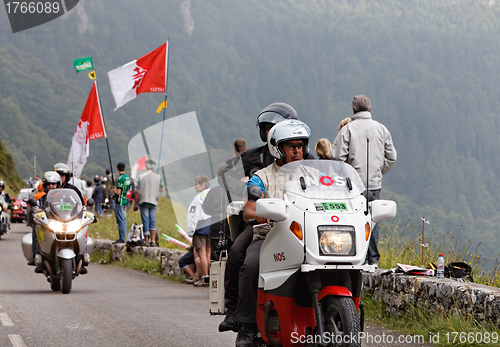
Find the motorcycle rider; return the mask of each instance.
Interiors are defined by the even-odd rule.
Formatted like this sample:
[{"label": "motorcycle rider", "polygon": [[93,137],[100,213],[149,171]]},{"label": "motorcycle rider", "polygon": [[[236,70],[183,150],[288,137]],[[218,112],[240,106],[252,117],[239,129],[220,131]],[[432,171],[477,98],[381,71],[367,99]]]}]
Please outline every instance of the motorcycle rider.
[{"label": "motorcycle rider", "polygon": [[5,190],[5,183],[2,181],[0,181],[0,195],[4,196],[6,202],[9,203],[11,202],[11,200],[8,193]]},{"label": "motorcycle rider", "polygon": [[81,191],[75,186],[69,183],[72,173],[68,165],[67,165],[63,163],[58,163],[54,165],[54,169],[53,170],[57,172],[60,175],[62,183],[61,184],[61,188],[67,188],[75,190],[80,198],[83,206],[85,205],[85,201]]},{"label": "motorcycle rider", "polygon": [[[42,179],[43,194],[37,194],[37,207],[33,213],[40,212],[44,207],[46,199],[46,195],[49,191],[53,189],[60,188],[61,184],[61,179],[60,175],[56,172],[52,171],[46,171]],[[34,259],[37,252],[36,242],[37,242],[36,228],[36,224],[32,222],[32,248],[33,260],[27,263],[31,266],[35,266],[35,261]],[[35,271],[37,273],[43,270],[36,268]]]},{"label": "motorcycle rider", "polygon": [[[249,149],[232,160],[223,172],[225,180],[224,184],[220,183],[222,187],[228,186],[231,194],[239,195],[245,190],[245,183],[241,181],[245,177],[250,177],[257,171],[273,163],[275,159],[269,151],[267,140],[268,134],[271,128],[276,124],[285,120],[297,120],[297,112],[291,105],[280,102],[276,102],[269,105],[262,110],[258,116],[256,125],[259,129],[260,139],[266,143],[262,146]],[[236,308],[238,301],[239,272],[245,258],[246,251],[252,239],[253,233],[253,229],[251,225],[245,224],[244,229],[236,239],[234,243],[229,250],[226,264],[224,286],[225,284],[225,300],[226,316],[219,326],[219,332],[231,330],[237,332],[238,328],[238,323],[233,314]],[[310,154],[306,157],[309,159],[315,158]],[[240,159],[244,172],[240,172],[241,170]]]},{"label": "motorcycle rider", "polygon": [[[271,228],[269,220],[257,216],[255,211],[256,203],[245,200],[243,215],[245,221],[255,219],[258,224],[267,224],[253,229],[253,239],[247,250],[243,265],[240,270],[238,303],[234,316],[240,324],[235,345],[239,347],[252,346],[257,332],[256,315],[257,293],[260,249],[264,240]],[[277,180],[277,171],[283,165],[289,162],[301,160],[306,157],[309,151],[308,147],[311,134],[309,127],[303,122],[296,120],[286,120],[273,127],[269,133],[268,145],[270,154],[277,159],[274,163],[256,172],[248,182],[247,187],[254,185],[258,186],[262,192],[261,197],[270,198],[283,198],[283,193],[279,187]]]}]

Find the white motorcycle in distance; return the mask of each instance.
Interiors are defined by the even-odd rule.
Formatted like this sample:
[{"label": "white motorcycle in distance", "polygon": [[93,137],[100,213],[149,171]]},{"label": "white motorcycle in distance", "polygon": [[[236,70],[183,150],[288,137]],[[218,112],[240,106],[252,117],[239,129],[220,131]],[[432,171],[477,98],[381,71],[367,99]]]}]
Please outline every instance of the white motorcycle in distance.
[{"label": "white motorcycle in distance", "polygon": [[[40,212],[33,212],[33,221],[36,225],[37,245],[37,253],[35,257],[35,264],[37,269],[46,276],[53,291],[60,291],[64,294],[70,293],[72,286],[72,280],[80,274],[83,266],[88,266],[90,259],[89,253],[91,252],[93,245],[92,239],[88,237],[88,225],[96,221],[93,213],[85,210],[77,193],[71,189],[54,189],[48,192],[45,205]],[[25,258],[29,261],[33,260],[31,248],[32,244],[32,234],[28,233],[22,239],[22,247]],[[36,201],[30,197],[28,204],[36,209]],[[93,200],[89,199],[86,205],[93,206]]]},{"label": "white motorcycle in distance", "polygon": [[284,199],[260,199],[261,191],[256,185],[248,188],[248,201],[256,201],[256,215],[274,221],[274,225],[261,246],[257,306],[257,322],[263,345],[282,346],[306,345],[311,346],[359,346],[363,322],[359,315],[362,284],[362,271],[375,271],[376,265],[364,265],[372,230],[377,222],[395,217],[397,208],[395,201],[382,200],[370,201],[363,194],[365,187],[357,172],[349,164],[327,160],[307,160],[285,164],[279,170],[276,177],[279,188],[284,194]]}]

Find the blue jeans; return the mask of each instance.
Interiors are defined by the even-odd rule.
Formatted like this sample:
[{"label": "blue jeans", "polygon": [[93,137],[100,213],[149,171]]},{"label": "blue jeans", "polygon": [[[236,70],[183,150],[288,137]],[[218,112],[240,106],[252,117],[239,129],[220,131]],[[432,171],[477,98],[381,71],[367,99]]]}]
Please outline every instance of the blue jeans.
[{"label": "blue jeans", "polygon": [[127,227],[126,216],[126,206],[122,206],[118,204],[115,204],[115,208],[114,210],[118,228],[119,233],[119,237],[118,241],[121,242],[125,242],[126,238],[126,231]]},{"label": "blue jeans", "polygon": [[156,226],[155,222],[156,216],[157,206],[145,205],[139,205],[142,223],[143,223],[143,231],[145,236],[150,235],[150,231],[152,230],[156,230]]},{"label": "blue jeans", "polygon": [[98,215],[102,216],[103,214],[102,203],[96,203],[95,206],[95,211]]},{"label": "blue jeans", "polygon": [[[370,264],[379,263],[380,255],[378,249],[379,234],[380,230],[379,223],[376,224],[372,231],[367,254],[366,261]],[[381,189],[374,190],[370,190],[373,195],[373,200],[380,200]]]}]

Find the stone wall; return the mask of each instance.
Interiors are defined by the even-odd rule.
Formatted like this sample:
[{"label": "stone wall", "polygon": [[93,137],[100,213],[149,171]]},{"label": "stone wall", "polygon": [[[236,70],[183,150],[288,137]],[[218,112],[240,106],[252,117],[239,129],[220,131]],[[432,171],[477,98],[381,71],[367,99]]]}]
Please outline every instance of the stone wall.
[{"label": "stone wall", "polygon": [[[155,259],[159,262],[161,262],[162,274],[173,276],[184,277],[184,273],[179,267],[178,263],[180,258],[187,252],[184,251],[164,248],[156,247],[145,247],[137,246],[132,248],[132,254],[141,254],[148,258]],[[121,261],[122,257],[127,253],[127,249],[126,244],[115,244],[110,240],[94,240],[94,244],[92,253],[98,252],[102,254],[112,253],[112,261]]]},{"label": "stone wall", "polygon": [[500,329],[500,288],[492,287],[449,279],[438,280],[434,277],[416,276],[410,276],[402,274],[383,274],[383,270],[375,273],[367,273],[363,275],[363,281],[364,291],[373,295],[375,299],[386,304],[390,313],[397,316],[403,314],[410,314],[415,307],[429,308],[453,314],[470,315],[482,324],[494,323]]}]

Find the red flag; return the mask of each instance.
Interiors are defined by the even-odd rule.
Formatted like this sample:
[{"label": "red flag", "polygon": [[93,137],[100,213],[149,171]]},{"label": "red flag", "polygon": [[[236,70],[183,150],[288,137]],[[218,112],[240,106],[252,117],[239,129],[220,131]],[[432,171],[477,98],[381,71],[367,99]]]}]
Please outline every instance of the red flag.
[{"label": "red flag", "polygon": [[106,134],[103,122],[97,87],[95,81],[94,83],[75,132],[72,143],[68,159],[68,166],[72,169],[74,176],[78,178],[80,176],[89,154],[89,141],[100,138],[105,137]]},{"label": "red flag", "polygon": [[110,83],[112,93],[117,106],[115,110],[135,98],[138,94],[143,93],[160,92],[164,93],[166,86],[166,78],[168,50],[168,45],[166,43],[151,52],[140,58],[108,72],[108,76]]}]

